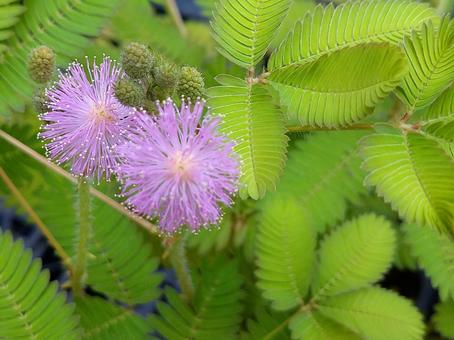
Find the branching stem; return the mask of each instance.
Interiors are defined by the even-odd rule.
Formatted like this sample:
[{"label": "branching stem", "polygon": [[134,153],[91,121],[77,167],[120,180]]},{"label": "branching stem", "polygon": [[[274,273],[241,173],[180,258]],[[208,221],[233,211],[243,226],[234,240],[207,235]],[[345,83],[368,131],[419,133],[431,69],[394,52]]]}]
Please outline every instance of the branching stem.
[{"label": "branching stem", "polygon": [[74,270],[74,274],[71,279],[73,291],[74,295],[83,295],[87,273],[86,272],[88,253],[88,246],[91,233],[90,208],[90,201],[89,184],[82,177],[78,182],[78,200],[79,218],[78,241],[76,257]]}]

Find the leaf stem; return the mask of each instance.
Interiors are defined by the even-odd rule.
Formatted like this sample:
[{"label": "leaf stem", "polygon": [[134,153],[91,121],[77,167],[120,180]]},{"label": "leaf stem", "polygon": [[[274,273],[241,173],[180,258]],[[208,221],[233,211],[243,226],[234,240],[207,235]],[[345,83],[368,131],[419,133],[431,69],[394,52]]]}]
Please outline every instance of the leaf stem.
[{"label": "leaf stem", "polygon": [[72,261],[70,257],[40,218],[34,210],[9,177],[2,167],[0,167],[0,176],[6,186],[11,192],[18,202],[36,225],[41,232],[47,239],[49,243],[55,250],[57,254],[62,260],[62,261],[71,274],[73,273]]},{"label": "leaf stem", "polygon": [[183,294],[185,300],[190,301],[194,294],[194,287],[186,256],[186,250],[185,248],[187,235],[183,235],[177,239],[172,242],[170,251],[169,255],[170,261],[175,272]]},{"label": "leaf stem", "polygon": [[312,127],[313,126],[293,126],[287,127],[288,132],[308,132],[323,131],[327,131],[348,130],[368,130],[373,129],[373,124],[355,124],[353,125],[336,128]]},{"label": "leaf stem", "polygon": [[[56,165],[40,154],[4,131],[0,129],[0,137],[18,149],[37,161],[51,170],[75,184],[77,183],[77,179],[62,168]],[[121,204],[99,191],[90,186],[90,193],[119,212],[120,213],[133,221],[153,235],[158,234],[159,230],[156,226],[130,211],[124,208]]]},{"label": "leaf stem", "polygon": [[72,283],[72,287],[74,295],[83,295],[86,278],[87,274],[86,273],[89,240],[91,235],[90,206],[90,195],[89,191],[90,187],[88,183],[85,179],[81,178],[78,181],[78,200],[79,218],[78,241],[74,273],[71,279]]},{"label": "leaf stem", "polygon": [[175,1],[176,0],[166,0],[165,2],[167,11],[168,11],[178,30],[181,36],[186,37],[187,35],[187,30],[182,19],[181,14]]}]

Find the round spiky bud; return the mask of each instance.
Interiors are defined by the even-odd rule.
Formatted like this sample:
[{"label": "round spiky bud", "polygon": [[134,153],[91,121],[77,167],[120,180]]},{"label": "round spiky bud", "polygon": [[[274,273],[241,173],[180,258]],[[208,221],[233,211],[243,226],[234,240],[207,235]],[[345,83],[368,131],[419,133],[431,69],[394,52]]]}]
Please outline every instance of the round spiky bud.
[{"label": "round spiky bud", "polygon": [[153,74],[155,85],[155,87],[159,88],[159,92],[166,93],[168,94],[165,98],[156,98],[162,100],[173,94],[177,85],[179,80],[180,72],[179,68],[174,64],[161,59],[159,63],[155,67],[153,70]]},{"label": "round spiky bud", "polygon": [[200,72],[196,68],[192,67],[182,67],[177,91],[180,96],[184,96],[193,100],[194,102],[198,97],[202,97],[204,93],[204,81],[202,76]]},{"label": "round spiky bud", "polygon": [[123,70],[132,78],[137,79],[143,79],[147,77],[149,73],[153,66],[153,56],[149,50],[146,46],[138,43],[133,42],[124,48],[121,55],[121,61]]},{"label": "round spiky bud", "polygon": [[55,55],[52,49],[46,46],[41,46],[33,49],[30,53],[28,61],[28,69],[30,77],[37,83],[45,84],[51,80],[54,72],[55,66]]},{"label": "round spiky bud", "polygon": [[117,81],[115,85],[115,95],[120,102],[125,105],[134,107],[138,107],[143,105],[144,99],[144,89],[138,84],[132,80],[127,78],[122,78]]},{"label": "round spiky bud", "polygon": [[41,88],[34,92],[32,100],[33,100],[33,105],[35,110],[39,113],[44,113],[48,111],[49,109],[47,102],[47,97],[45,91],[45,89]]}]

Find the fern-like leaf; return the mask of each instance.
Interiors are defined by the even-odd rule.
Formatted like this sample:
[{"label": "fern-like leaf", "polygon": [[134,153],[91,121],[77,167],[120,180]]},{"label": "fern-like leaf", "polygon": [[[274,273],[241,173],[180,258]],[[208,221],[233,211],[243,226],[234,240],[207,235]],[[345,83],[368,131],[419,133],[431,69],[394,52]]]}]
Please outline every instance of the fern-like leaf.
[{"label": "fern-like leaf", "polygon": [[313,312],[296,314],[289,323],[289,329],[291,330],[293,339],[312,340],[357,340],[361,339],[358,335],[347,329],[343,326],[321,315],[320,312],[315,311]]},{"label": "fern-like leaf", "polygon": [[327,226],[333,226],[345,219],[347,208],[350,203],[358,203],[365,192],[363,185],[364,172],[359,168],[361,160],[357,154],[357,141],[366,134],[360,131],[348,131],[336,132],[325,132],[315,133],[302,140],[296,141],[289,153],[289,159],[277,191],[277,195],[290,195],[296,197],[301,207],[304,211],[309,224],[315,227],[316,231],[323,232]]},{"label": "fern-like leaf", "polygon": [[173,289],[167,287],[165,294],[168,303],[158,302],[157,307],[160,316],[154,314],[151,318],[151,323],[160,334],[169,339],[228,339],[233,338],[241,321],[241,315],[242,307],[240,301],[243,295],[241,289],[242,279],[238,272],[237,264],[233,262],[219,258],[203,270],[202,282],[197,288],[197,292],[194,298],[193,306],[188,306]]},{"label": "fern-like leaf", "polygon": [[314,61],[325,55],[350,47],[366,43],[386,42],[400,44],[402,39],[405,35],[418,28],[425,22],[437,18],[434,10],[426,4],[422,4],[407,0],[362,0],[360,1],[349,1],[336,7],[332,3],[326,7],[318,6],[312,11],[307,13],[304,19],[298,22],[293,30],[275,53],[271,56],[268,66],[271,71],[288,68]]},{"label": "fern-like leaf", "polygon": [[0,57],[8,47],[4,42],[13,34],[12,27],[16,24],[19,19],[19,16],[25,11],[25,7],[20,4],[22,3],[18,0],[8,0],[0,2]]},{"label": "fern-like leaf", "polygon": [[286,330],[279,326],[285,321],[286,315],[284,314],[271,313],[265,309],[258,309],[255,314],[255,319],[247,319],[247,331],[241,332],[241,340],[269,339],[278,340],[288,340],[289,336]]},{"label": "fern-like leaf", "polygon": [[308,223],[303,212],[295,201],[278,196],[265,206],[256,241],[257,270],[256,274],[258,278],[257,285],[263,292],[264,298],[271,301],[273,307],[277,310],[286,310],[302,304],[310,284],[314,267],[316,239],[313,227]]},{"label": "fern-like leaf", "polygon": [[220,45],[219,52],[233,62],[246,68],[254,67],[264,56],[280,24],[287,12],[290,4],[290,0],[221,0],[217,5],[217,9],[214,15],[212,25],[215,39]]},{"label": "fern-like leaf", "polygon": [[244,80],[230,76],[224,75],[216,78],[223,85],[208,89],[208,103],[212,108],[213,113],[222,116],[223,120],[221,128],[221,132],[228,134],[236,143],[235,150],[239,155],[242,163],[241,176],[240,180],[242,184],[240,194],[243,198],[249,196],[255,199],[263,197],[268,190],[274,190],[285,163],[286,157],[287,137],[285,133],[284,117],[279,108],[274,104],[266,86],[258,84],[248,86]]},{"label": "fern-like leaf", "polygon": [[75,299],[77,313],[80,317],[80,322],[82,329],[82,339],[89,339],[93,340],[98,339],[119,339],[123,338],[128,339],[148,339],[148,334],[152,329],[151,324],[141,317],[134,314],[134,311],[120,306],[114,305],[103,299],[96,297],[84,297]]},{"label": "fern-like leaf", "polygon": [[2,63],[0,63],[0,115],[6,115],[12,110],[21,110],[26,102],[31,98],[33,87],[27,72],[27,61],[28,53],[34,48],[40,45],[47,45],[56,51],[58,64],[62,64],[79,55],[83,48],[89,44],[89,38],[97,35],[102,25],[111,14],[118,1],[90,0],[73,0],[51,1],[29,0],[24,2],[27,11],[20,17],[20,21],[14,26],[14,35],[9,39],[5,41],[9,48]]},{"label": "fern-like leaf", "polygon": [[279,93],[282,106],[286,107],[290,121],[297,121],[303,125],[317,126],[336,127],[347,125],[362,119],[373,111],[375,104],[388,95],[399,83],[407,71],[406,62],[399,48],[388,44],[363,44],[346,49],[340,50],[324,56],[312,63],[298,64],[272,70],[269,78],[271,83]]},{"label": "fern-like leaf", "polygon": [[22,241],[14,242],[11,233],[0,233],[0,338],[9,339],[27,338],[32,339],[79,339],[77,320],[74,316],[74,308],[66,304],[64,295],[57,292],[57,285],[53,283],[49,284],[49,275],[47,271],[41,272],[41,261],[32,259],[32,253],[24,250]]},{"label": "fern-like leaf", "polygon": [[454,300],[444,302],[440,303],[436,306],[436,311],[432,319],[435,325],[435,329],[448,339],[454,339],[454,323],[452,322],[454,313]]},{"label": "fern-like leaf", "polygon": [[336,296],[331,297],[319,303],[317,309],[324,315],[342,324],[356,333],[360,334],[363,338],[380,340],[397,339],[407,340],[418,339],[422,339],[424,334],[424,324],[422,320],[422,316],[411,302],[391,291],[376,287],[372,287]]},{"label": "fern-like leaf", "polygon": [[420,33],[414,31],[411,37],[406,37],[404,42],[406,56],[410,63],[410,71],[404,79],[401,87],[398,92],[403,101],[408,105],[410,111],[417,110],[426,106],[433,102],[443,90],[451,84],[454,77],[454,21],[450,21],[446,16],[439,25],[435,25],[431,22],[426,23]]},{"label": "fern-like leaf", "polygon": [[445,90],[429,108],[422,119],[421,126],[422,131],[430,136],[440,140],[441,142],[452,143],[454,142],[454,85],[452,85],[446,90]]},{"label": "fern-like leaf", "polygon": [[419,134],[411,132],[402,133],[397,130],[383,126],[381,133],[365,136],[361,143],[361,152],[364,158],[363,167],[369,173],[365,180],[367,184],[376,186],[378,194],[383,197],[410,223],[414,222],[420,225],[427,225],[446,232],[454,232],[454,162],[438,145],[435,141],[427,139]]},{"label": "fern-like leaf", "polygon": [[433,286],[438,288],[440,295],[442,299],[454,298],[454,282],[452,279],[454,276],[454,242],[446,236],[439,233],[435,230],[414,225],[406,225],[404,229],[405,231],[405,240],[410,246],[411,253],[416,257],[419,265],[431,279]]},{"label": "fern-like leaf", "polygon": [[362,216],[346,223],[326,238],[322,243],[319,256],[320,261],[312,289],[315,301],[321,299],[325,296],[333,295],[364,287],[380,279],[391,265],[393,259],[396,237],[390,223],[383,218],[372,214]]}]

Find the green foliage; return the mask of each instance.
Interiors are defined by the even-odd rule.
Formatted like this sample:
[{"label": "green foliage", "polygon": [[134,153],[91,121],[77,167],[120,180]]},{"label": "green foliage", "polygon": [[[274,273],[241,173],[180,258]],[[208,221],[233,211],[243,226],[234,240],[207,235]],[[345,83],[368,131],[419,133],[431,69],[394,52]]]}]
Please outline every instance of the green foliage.
[{"label": "green foliage", "polygon": [[379,280],[388,269],[393,259],[396,239],[395,233],[389,222],[383,218],[372,215],[364,215],[359,218],[346,223],[326,238],[321,245],[320,252],[320,261],[318,265],[317,272],[313,285],[312,290],[317,300],[325,296],[334,295],[363,287]]},{"label": "green foliage", "polygon": [[440,303],[436,307],[436,311],[434,317],[433,315],[433,320],[436,330],[442,334],[445,337],[449,339],[454,339],[454,323],[452,322],[454,313],[454,302],[452,300]]},{"label": "green foliage", "polygon": [[365,0],[361,1],[349,1],[335,8],[332,4],[325,7],[319,6],[307,13],[303,20],[296,23],[295,28],[282,43],[278,50],[271,56],[268,66],[271,71],[283,70],[287,68],[293,68],[306,63],[315,61],[325,55],[344,49],[367,43],[387,42],[396,44],[400,44],[402,38],[413,30],[418,28],[425,22],[437,18],[434,11],[428,5],[406,0]]},{"label": "green foliage", "polygon": [[13,33],[12,29],[19,19],[21,14],[25,11],[25,7],[20,4],[22,3],[18,0],[5,0],[0,3],[0,58],[4,52],[8,49],[8,45],[4,43],[10,38]]},{"label": "green foliage", "polygon": [[454,300],[454,283],[452,279],[454,275],[454,244],[452,240],[446,236],[439,233],[435,230],[415,225],[408,225],[404,227],[405,233],[405,241],[409,244],[411,252],[417,259],[419,265],[427,274],[431,279],[433,286],[437,287],[441,298],[445,300],[450,297]]},{"label": "green foliage", "polygon": [[312,134],[303,140],[297,140],[289,152],[289,158],[285,170],[278,188],[278,194],[290,195],[296,197],[310,225],[314,226],[318,232],[323,232],[328,226],[332,226],[345,219],[349,203],[358,203],[364,191],[362,183],[364,175],[360,168],[360,159],[357,154],[357,141],[366,134],[360,131],[350,131],[336,132],[321,132]]},{"label": "green foliage", "polygon": [[444,91],[428,109],[426,113],[423,117],[422,126],[422,131],[428,135],[437,139],[442,142],[453,143],[454,141],[454,85],[451,85],[448,89]]},{"label": "green foliage", "polygon": [[321,57],[317,61],[309,63],[295,63],[271,69],[270,79],[271,83],[279,92],[281,104],[287,108],[289,119],[297,121],[303,125],[334,127],[347,125],[360,120],[372,112],[376,103],[386,97],[400,82],[407,70],[405,60],[399,48],[383,44],[362,44],[347,49],[343,49]]},{"label": "green foliage", "polygon": [[289,327],[292,332],[292,337],[295,339],[320,340],[352,340],[361,339],[358,335],[333,321],[325,317],[319,312],[312,312],[308,313],[299,313],[290,321]]},{"label": "green foliage", "polygon": [[241,289],[242,279],[238,272],[238,267],[237,263],[218,257],[213,263],[203,266],[201,283],[197,286],[197,293],[191,306],[184,302],[175,291],[169,288],[165,288],[165,295],[168,303],[158,302],[157,307],[160,316],[155,315],[151,316],[151,323],[162,336],[171,339],[228,339],[233,337],[241,321],[241,315],[242,307],[240,301],[243,294]]},{"label": "green foliage", "polygon": [[33,88],[27,72],[27,63],[28,53],[34,48],[40,45],[46,45],[55,50],[58,57],[57,62],[61,65],[79,54],[83,48],[87,46],[89,42],[88,38],[97,35],[102,25],[111,14],[118,1],[90,0],[73,0],[51,1],[29,0],[24,3],[27,9],[10,31],[14,33],[5,41],[9,48],[4,54],[4,59],[0,64],[0,114],[7,117],[12,110],[22,110],[26,101],[31,97]]},{"label": "green foliage", "polygon": [[274,309],[279,310],[286,310],[302,304],[309,288],[315,263],[315,249],[316,243],[315,232],[312,226],[306,222],[305,215],[294,200],[286,200],[278,196],[275,200],[269,201],[264,210],[256,240],[257,272],[257,285],[263,292],[264,298],[271,301]]},{"label": "green foliage", "polygon": [[435,142],[413,132],[403,132],[382,126],[382,131],[375,134],[364,137],[361,143],[361,152],[364,159],[363,168],[369,173],[366,179],[366,184],[376,186],[378,194],[391,204],[407,222],[430,226],[446,232],[454,233],[454,202],[452,198],[454,194],[454,164],[451,159]]},{"label": "green foliage", "polygon": [[219,52],[234,63],[247,68],[253,68],[264,56],[280,24],[287,12],[290,4],[290,0],[251,0],[247,1],[237,0],[221,0],[217,5],[217,10],[214,15],[213,24],[214,38],[220,45]]},{"label": "green foliage", "polygon": [[446,87],[450,85],[454,76],[454,22],[450,21],[446,16],[439,25],[435,25],[431,22],[426,23],[420,33],[413,32],[411,37],[406,37],[404,42],[405,52],[410,63],[410,71],[403,81],[401,89],[398,93],[402,99],[407,105],[410,111],[417,110],[426,106],[433,102]]},{"label": "green foliage", "polygon": [[249,85],[243,80],[230,76],[224,75],[216,78],[221,85],[208,89],[208,105],[212,106],[212,112],[223,117],[221,132],[225,133],[236,142],[235,151],[239,154],[241,161],[241,180],[240,196],[244,198],[249,196],[255,199],[263,197],[266,191],[274,190],[283,168],[286,157],[287,138],[285,134],[284,118],[278,106],[274,104],[266,86],[259,84]]},{"label": "green foliage", "polygon": [[125,336],[131,339],[148,339],[147,334],[151,332],[151,326],[146,320],[139,316],[135,315],[133,311],[110,303],[100,298],[89,296],[75,299],[77,313],[80,317],[80,324],[82,328],[82,339],[104,339],[121,338]]},{"label": "green foliage", "polygon": [[77,320],[74,316],[74,307],[66,304],[64,295],[56,291],[58,286],[54,283],[49,284],[49,275],[47,271],[41,272],[41,261],[32,259],[31,252],[25,250],[21,241],[14,242],[11,233],[0,233],[0,338],[11,339],[23,338],[44,339],[78,339],[78,325]]},{"label": "green foliage", "polygon": [[373,287],[362,289],[337,296],[333,296],[318,304],[318,309],[323,315],[336,321],[352,330],[363,338],[380,340],[395,339],[422,339],[424,334],[424,326],[421,315],[418,311],[410,302],[393,292],[381,288]]},{"label": "green foliage", "polygon": [[247,319],[247,332],[241,332],[241,340],[250,340],[263,339],[267,337],[269,338],[273,335],[272,340],[285,340],[290,338],[286,331],[280,332],[275,332],[279,327],[285,320],[286,314],[280,314],[272,313],[264,309],[258,309],[255,314],[254,319]]}]

